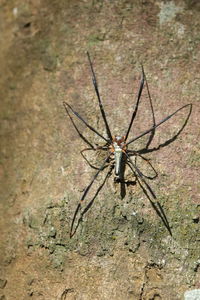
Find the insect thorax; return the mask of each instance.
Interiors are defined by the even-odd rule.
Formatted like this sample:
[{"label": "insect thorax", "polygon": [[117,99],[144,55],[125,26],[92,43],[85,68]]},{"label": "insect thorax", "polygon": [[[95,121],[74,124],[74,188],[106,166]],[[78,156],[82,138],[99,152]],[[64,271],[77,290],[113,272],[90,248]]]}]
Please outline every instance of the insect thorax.
[{"label": "insect thorax", "polygon": [[126,148],[125,137],[126,136],[114,136],[112,142],[112,144],[111,151],[115,153],[116,152],[118,153],[126,150],[127,146]]}]

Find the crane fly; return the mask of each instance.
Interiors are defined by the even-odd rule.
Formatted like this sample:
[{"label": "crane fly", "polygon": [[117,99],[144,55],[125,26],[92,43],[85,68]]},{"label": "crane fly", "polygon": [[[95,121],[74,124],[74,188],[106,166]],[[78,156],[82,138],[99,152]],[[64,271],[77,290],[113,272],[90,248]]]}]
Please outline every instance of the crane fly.
[{"label": "crane fly", "polygon": [[[171,235],[171,232],[169,224],[165,214],[161,206],[157,200],[156,195],[145,178],[149,178],[141,172],[136,163],[136,158],[140,157],[146,161],[151,167],[154,170],[155,174],[151,179],[155,178],[158,175],[148,159],[144,158],[142,154],[157,150],[161,147],[150,149],[148,148],[153,139],[155,133],[155,129],[170,119],[180,111],[188,107],[189,111],[184,123],[176,135],[171,139],[166,142],[166,145],[174,141],[186,125],[190,116],[192,109],[192,104],[187,104],[181,107],[157,123],[155,120],[154,111],[148,85],[143,66],[141,66],[142,74],[136,99],[136,103],[133,110],[127,130],[125,135],[115,136],[112,135],[100,95],[96,77],[91,59],[88,51],[87,54],[92,76],[92,80],[101,114],[106,130],[106,137],[88,123],[80,114],[73,109],[71,105],[64,101],[63,104],[67,114],[79,136],[89,147],[82,150],[81,153],[83,157],[91,167],[97,169],[97,171],[88,185],[85,189],[74,213],[71,224],[70,233],[70,238],[74,235],[84,214],[86,213],[91,206],[99,192],[108,178],[112,173],[114,168],[115,177],[115,181],[121,183],[123,179],[123,162],[128,165],[138,182],[143,191],[151,203],[156,212],[162,220]],[[152,126],[135,137],[128,139],[132,126],[134,120],[137,114],[143,89],[145,82],[147,90],[152,116]],[[75,116],[80,121],[105,143],[103,146],[95,146],[91,143],[88,140],[79,130],[71,114]],[[91,188],[101,171],[107,168],[109,167],[103,182],[98,188],[94,196],[87,206],[82,210],[82,204]],[[99,151],[105,151],[107,155],[101,166],[98,168],[90,164],[90,163],[83,153],[88,150]],[[145,148],[138,150],[129,150],[128,146],[149,133],[150,135]],[[131,159],[134,155],[135,160]],[[160,145],[165,147],[165,144]],[[78,214],[80,214],[78,219]]]}]

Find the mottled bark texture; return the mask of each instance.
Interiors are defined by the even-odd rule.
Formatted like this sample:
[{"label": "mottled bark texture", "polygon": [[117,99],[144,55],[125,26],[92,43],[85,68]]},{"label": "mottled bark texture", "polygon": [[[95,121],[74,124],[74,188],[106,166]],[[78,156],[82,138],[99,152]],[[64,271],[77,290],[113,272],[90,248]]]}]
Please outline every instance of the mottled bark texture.
[{"label": "mottled bark texture", "polygon": [[[1,159],[0,164],[1,186],[0,198],[1,252],[0,299],[13,300],[25,299],[44,300],[84,299],[181,300],[188,289],[200,289],[200,245],[199,224],[200,220],[199,181],[200,152],[199,148],[200,50],[199,28],[200,24],[200,1],[178,0],[169,1],[137,0],[128,1],[90,0],[29,0],[0,1],[0,37],[1,45],[0,58],[1,110]],[[150,160],[159,175],[156,179],[148,181],[165,213],[171,228],[171,236],[129,169],[125,170],[124,178],[132,184],[123,186],[123,192],[112,176],[106,182],[85,216],[73,238],[69,238],[70,225],[74,211],[85,188],[96,171],[89,166],[80,154],[80,150],[88,146],[79,138],[62,105],[65,100],[104,136],[107,132],[101,118],[97,100],[92,84],[86,51],[90,52],[111,131],[120,136],[125,134],[131,117],[141,76],[141,63],[143,64],[152,98],[156,122],[187,103],[193,103],[193,110],[187,125],[174,141],[170,142],[184,124],[188,111],[184,110],[157,129],[150,148],[156,150],[144,155]],[[137,116],[129,135],[131,139],[153,124],[147,90],[145,86]],[[102,142],[80,122],[75,120],[80,132],[94,145]],[[84,154],[94,165],[99,166],[104,158],[104,153],[91,151]],[[86,201],[90,200],[106,176],[106,169],[99,176]],[[145,160],[138,159],[137,163],[144,175],[149,175],[153,171]],[[140,149],[146,144],[143,138],[132,145],[132,149]]]}]

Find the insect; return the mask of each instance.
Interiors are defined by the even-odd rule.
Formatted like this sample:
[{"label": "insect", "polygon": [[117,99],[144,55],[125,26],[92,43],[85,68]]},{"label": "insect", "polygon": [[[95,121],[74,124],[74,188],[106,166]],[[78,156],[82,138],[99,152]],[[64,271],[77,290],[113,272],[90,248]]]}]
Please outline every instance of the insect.
[{"label": "insect", "polygon": [[[70,231],[70,237],[72,237],[75,233],[83,216],[91,206],[94,200],[107,179],[110,176],[114,168],[115,176],[115,181],[119,183],[123,181],[123,165],[127,164],[137,179],[143,191],[162,220],[171,235],[171,232],[169,224],[165,214],[161,206],[158,201],[154,192],[146,180],[146,176],[141,172],[137,165],[136,160],[137,157],[141,157],[147,161],[150,165],[153,168],[149,161],[142,156],[142,154],[150,152],[148,148],[154,136],[155,129],[178,113],[179,111],[188,107],[189,111],[186,119],[182,127],[170,142],[172,142],[181,132],[186,125],[192,110],[192,104],[187,104],[181,107],[157,123],[156,124],[152,102],[143,66],[141,66],[142,70],[142,74],[136,99],[136,103],[134,107],[126,133],[121,136],[113,136],[110,129],[100,95],[96,77],[91,59],[88,51],[87,54],[92,76],[92,80],[101,114],[106,130],[106,136],[103,135],[93,127],[77,112],[67,102],[63,102],[65,110],[79,136],[89,147],[82,150],[81,154],[91,166],[87,159],[83,154],[84,151],[89,150],[98,151],[96,150],[105,151],[107,154],[106,158],[103,162],[102,165],[98,168],[96,173],[84,191],[75,211],[72,221]],[[132,126],[134,120],[137,114],[145,82],[147,88],[148,96],[150,103],[152,118],[152,126],[135,137],[128,139]],[[95,146],[84,137],[78,128],[71,115],[73,115],[81,121],[88,128],[105,143],[101,146]],[[100,185],[92,199],[86,207],[82,210],[82,204],[96,179],[101,171],[102,171],[108,167],[108,171],[102,184]],[[137,140],[148,134],[150,134],[145,148],[136,151],[128,149],[129,145],[133,143]],[[155,171],[155,177],[157,176],[156,171],[153,169]],[[136,159],[132,159],[133,156]]]}]

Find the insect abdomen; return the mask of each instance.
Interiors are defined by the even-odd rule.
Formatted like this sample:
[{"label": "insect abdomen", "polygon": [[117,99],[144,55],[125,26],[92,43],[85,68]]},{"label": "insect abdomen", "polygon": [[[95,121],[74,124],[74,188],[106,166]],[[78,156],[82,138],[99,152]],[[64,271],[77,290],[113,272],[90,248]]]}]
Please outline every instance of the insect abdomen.
[{"label": "insect abdomen", "polygon": [[114,153],[115,161],[115,172],[116,176],[119,176],[120,175],[121,167],[122,154],[122,150],[121,148],[117,148],[117,150],[116,148]]}]

